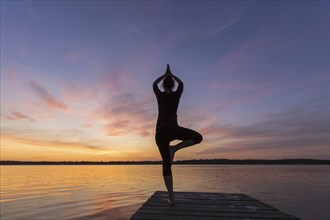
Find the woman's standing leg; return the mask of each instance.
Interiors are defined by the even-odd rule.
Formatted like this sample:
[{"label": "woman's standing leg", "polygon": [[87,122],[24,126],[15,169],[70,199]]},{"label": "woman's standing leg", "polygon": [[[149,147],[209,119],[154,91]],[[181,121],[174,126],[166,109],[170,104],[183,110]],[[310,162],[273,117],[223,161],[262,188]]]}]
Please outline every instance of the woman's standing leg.
[{"label": "woman's standing leg", "polygon": [[170,153],[169,148],[169,141],[163,141],[158,139],[161,139],[156,133],[156,143],[160,152],[162,159],[162,166],[163,170],[162,170],[164,182],[166,187],[169,194],[169,199],[170,205],[174,205],[175,202],[173,190],[173,179],[172,175],[171,166],[172,166]]}]

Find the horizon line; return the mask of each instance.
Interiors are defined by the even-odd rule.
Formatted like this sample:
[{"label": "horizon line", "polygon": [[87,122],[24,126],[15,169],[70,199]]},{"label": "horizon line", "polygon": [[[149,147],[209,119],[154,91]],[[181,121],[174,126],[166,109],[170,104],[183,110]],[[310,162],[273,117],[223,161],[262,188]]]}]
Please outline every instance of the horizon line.
[{"label": "horizon line", "polygon": [[[34,160],[1,160],[0,158],[0,161],[8,161],[27,162],[148,162],[146,161],[150,162],[150,161],[154,162],[163,161],[161,160],[101,160],[97,161],[87,160],[62,160],[58,161],[54,160],[42,160],[38,161]],[[329,159],[325,159],[307,158],[291,158],[271,159],[256,159],[252,158],[242,159],[237,159],[219,158],[210,158],[206,159],[193,159],[175,160],[178,161],[189,161],[208,160],[266,160],[270,161],[279,160],[321,160],[330,161],[330,157]]]},{"label": "horizon line", "polygon": [[[266,164],[272,164],[277,165],[284,164],[282,165],[289,164],[294,164],[298,165],[309,164],[330,164],[330,160],[324,159],[311,159],[301,158],[299,159],[202,159],[180,160],[174,161],[173,164],[189,164],[194,165],[203,164],[229,164],[227,165],[234,164],[241,165]],[[124,164],[131,165],[151,165],[160,164],[163,162],[160,160],[154,161],[156,160],[133,161],[100,161],[27,161],[5,160],[0,160],[0,165],[103,165],[101,164],[108,165],[121,165],[119,164],[126,165]]]}]

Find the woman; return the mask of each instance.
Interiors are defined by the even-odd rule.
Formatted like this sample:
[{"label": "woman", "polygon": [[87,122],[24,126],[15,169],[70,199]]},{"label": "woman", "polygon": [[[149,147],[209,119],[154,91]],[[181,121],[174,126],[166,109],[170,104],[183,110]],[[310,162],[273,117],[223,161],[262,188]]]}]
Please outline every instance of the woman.
[{"label": "woman", "polygon": [[[155,139],[161,155],[163,163],[163,174],[165,185],[169,194],[169,203],[173,206],[175,202],[173,191],[173,181],[171,167],[175,152],[180,149],[200,143],[203,139],[202,135],[195,131],[179,126],[177,120],[177,111],[181,95],[183,91],[183,82],[179,78],[172,74],[168,64],[167,63],[167,68],[165,73],[153,82],[153,90],[157,98],[158,108],[158,115]],[[174,146],[169,146],[170,142],[177,139],[183,141]],[[162,85],[164,89],[162,93],[158,87],[158,83],[163,81]],[[172,91],[176,82],[178,83],[178,87],[176,91]]]}]

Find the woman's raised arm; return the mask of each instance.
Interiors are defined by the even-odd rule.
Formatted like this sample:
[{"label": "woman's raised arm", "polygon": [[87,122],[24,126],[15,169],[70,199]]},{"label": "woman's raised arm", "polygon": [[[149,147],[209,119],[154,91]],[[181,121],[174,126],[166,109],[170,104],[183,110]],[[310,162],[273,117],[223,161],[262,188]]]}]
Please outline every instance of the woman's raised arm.
[{"label": "woman's raised arm", "polygon": [[166,73],[164,73],[164,74],[157,78],[153,83],[153,90],[155,94],[160,93],[161,92],[158,87],[158,83],[164,78],[166,77]]},{"label": "woman's raised arm", "polygon": [[172,74],[172,76],[175,80],[176,82],[177,80],[178,86],[178,87],[176,91],[178,93],[182,94],[183,90],[183,82],[176,76]]}]

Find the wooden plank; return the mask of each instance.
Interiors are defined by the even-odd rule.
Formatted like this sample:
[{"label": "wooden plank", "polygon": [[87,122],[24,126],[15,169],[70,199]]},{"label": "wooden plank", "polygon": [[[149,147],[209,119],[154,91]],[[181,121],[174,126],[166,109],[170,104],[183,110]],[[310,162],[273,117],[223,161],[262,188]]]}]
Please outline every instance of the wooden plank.
[{"label": "wooden plank", "polygon": [[[184,198],[187,199],[210,200],[228,200],[233,201],[231,200],[248,201],[258,201],[258,200],[249,196],[237,195],[224,195],[226,196],[212,195],[204,194],[204,193],[200,195],[192,194],[184,194],[174,193],[176,199],[180,199]],[[168,195],[164,193],[158,193],[151,196],[154,198],[168,198]]]},{"label": "wooden plank", "polygon": [[[254,219],[246,218],[228,218],[222,217],[224,218],[214,217],[208,217],[202,216],[204,217],[196,216],[184,216],[166,215],[148,214],[147,214],[135,213],[130,220],[171,220],[252,220]],[[267,220],[266,218],[265,220]]]},{"label": "wooden plank", "polygon": [[[216,193],[204,192],[195,194],[197,193],[195,192],[174,192],[175,196],[176,196],[179,198],[189,197],[190,198],[203,198],[201,197],[210,198],[219,198],[219,199],[223,198],[242,199],[247,199],[256,200],[256,199],[244,194],[236,193]],[[152,196],[158,197],[159,196],[163,197],[164,196],[168,196],[168,193],[164,191],[156,191]]]},{"label": "wooden plank", "polygon": [[[135,213],[131,218],[130,220],[261,220],[259,219],[244,217],[240,218],[230,217],[222,217],[202,216],[187,216],[167,215],[149,214]],[[270,218],[272,219],[266,218],[261,218],[264,220],[287,220],[289,219],[285,219],[277,218],[278,219]],[[295,220],[297,219],[292,219]]]},{"label": "wooden plank", "polygon": [[[192,209],[196,208],[201,207],[208,209],[213,209],[226,208],[233,209],[252,210],[260,211],[265,210],[265,211],[276,210],[276,211],[278,210],[273,207],[269,206],[254,206],[244,205],[246,206],[228,204],[226,205],[213,205],[205,204],[207,205],[201,204],[181,204],[176,203],[176,207],[187,207]],[[164,204],[165,203],[147,203],[147,202],[142,206],[147,206],[145,205],[158,207],[161,206],[168,206],[168,203]]]},{"label": "wooden plank", "polygon": [[273,207],[256,199],[244,194],[234,193],[220,193],[198,192],[175,192],[176,204],[174,207],[170,207],[167,200],[168,196],[167,192],[161,191],[156,191],[137,211],[131,218],[131,220],[144,219],[148,220],[152,219],[157,220],[162,220],[166,219],[171,220],[211,220],[215,219],[232,220],[242,220],[246,219],[253,220],[277,220],[281,219],[286,220],[297,220],[298,218],[280,211]]},{"label": "wooden plank", "polygon": [[170,210],[187,211],[191,211],[210,212],[230,212],[249,213],[270,213],[277,212],[277,210],[275,209],[266,210],[258,209],[251,209],[240,206],[233,207],[223,206],[214,206],[210,207],[206,206],[176,206],[172,207],[168,206],[161,205],[163,206],[156,206],[145,204],[143,204],[144,209],[155,210]]},{"label": "wooden plank", "polygon": [[[257,201],[233,201],[205,200],[204,199],[202,203],[200,200],[182,199],[176,199],[176,203],[179,204],[195,204],[200,205],[198,204],[207,205],[231,205],[250,206],[260,206],[273,208],[267,204]],[[149,198],[147,201],[147,203],[155,203],[166,204],[168,203],[166,198],[158,199],[160,198]]]},{"label": "wooden plank", "polygon": [[[278,211],[278,210],[270,206],[266,206],[248,205],[235,205],[229,204],[225,205],[221,204],[214,204],[208,205],[210,204],[186,203],[181,203],[180,201],[176,201],[175,207],[185,207],[189,209],[197,209],[199,208],[211,210],[233,209],[238,210],[243,210],[260,211],[264,210],[265,211]],[[159,203],[155,203],[149,202],[142,205],[145,206],[158,207],[165,206],[169,206],[168,202]]]},{"label": "wooden plank", "polygon": [[237,212],[208,212],[196,210],[192,211],[193,210],[187,211],[181,211],[173,209],[171,210],[159,210],[141,209],[139,213],[144,214],[149,214],[168,215],[189,216],[210,217],[223,217],[238,218],[242,218],[263,219],[294,219],[293,217],[284,213],[280,212],[259,213]]}]

